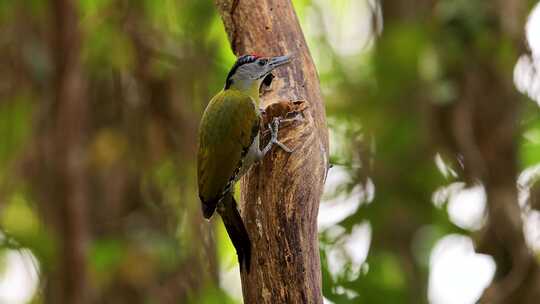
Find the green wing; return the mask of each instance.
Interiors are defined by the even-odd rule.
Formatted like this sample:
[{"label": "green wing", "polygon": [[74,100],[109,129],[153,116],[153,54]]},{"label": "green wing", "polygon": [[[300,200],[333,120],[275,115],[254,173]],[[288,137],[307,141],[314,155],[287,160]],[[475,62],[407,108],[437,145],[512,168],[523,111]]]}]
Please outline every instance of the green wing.
[{"label": "green wing", "polygon": [[202,204],[204,217],[208,218],[212,215],[219,200],[223,195],[225,189],[238,172],[241,166],[241,161],[259,130],[259,115],[255,105],[251,98],[247,95],[235,90],[225,90],[216,95],[209,103],[203,115],[199,128],[198,167],[198,182],[199,194]]}]

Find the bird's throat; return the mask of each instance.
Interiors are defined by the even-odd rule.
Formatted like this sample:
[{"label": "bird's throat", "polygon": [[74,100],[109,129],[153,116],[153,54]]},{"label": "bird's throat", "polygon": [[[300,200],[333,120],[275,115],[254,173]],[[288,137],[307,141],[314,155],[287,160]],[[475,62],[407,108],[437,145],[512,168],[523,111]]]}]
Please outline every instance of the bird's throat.
[{"label": "bird's throat", "polygon": [[258,105],[260,101],[259,94],[260,87],[263,79],[256,79],[258,80],[240,81],[236,81],[232,83],[229,89],[234,89],[239,91],[251,97],[256,103]]}]

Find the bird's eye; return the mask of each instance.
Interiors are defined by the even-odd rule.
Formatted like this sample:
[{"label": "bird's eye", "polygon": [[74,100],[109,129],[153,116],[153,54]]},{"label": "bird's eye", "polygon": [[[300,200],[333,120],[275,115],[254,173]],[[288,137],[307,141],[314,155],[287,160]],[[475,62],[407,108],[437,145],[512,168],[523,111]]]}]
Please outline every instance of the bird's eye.
[{"label": "bird's eye", "polygon": [[261,66],[264,66],[267,62],[267,60],[266,59],[263,59],[259,60],[258,64]]}]

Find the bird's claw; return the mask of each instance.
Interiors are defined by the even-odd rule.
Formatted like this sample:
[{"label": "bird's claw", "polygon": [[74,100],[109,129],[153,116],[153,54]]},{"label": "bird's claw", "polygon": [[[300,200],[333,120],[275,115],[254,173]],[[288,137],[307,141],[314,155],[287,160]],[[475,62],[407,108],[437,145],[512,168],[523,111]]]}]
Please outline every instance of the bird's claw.
[{"label": "bird's claw", "polygon": [[279,130],[279,124],[283,121],[276,117],[275,116],[272,122],[268,124],[268,127],[271,133],[271,140],[270,140],[272,143],[277,145],[286,152],[291,153],[294,151],[288,147],[277,139]]},{"label": "bird's claw", "polygon": [[293,122],[295,121],[304,122],[304,118],[303,118],[302,114],[301,114],[297,112],[294,117],[290,118],[280,119],[280,123],[287,122]]},{"label": "bird's claw", "polygon": [[275,141],[275,145],[276,144],[282,149],[286,152],[288,153],[292,153],[294,151],[282,143],[278,141]]}]

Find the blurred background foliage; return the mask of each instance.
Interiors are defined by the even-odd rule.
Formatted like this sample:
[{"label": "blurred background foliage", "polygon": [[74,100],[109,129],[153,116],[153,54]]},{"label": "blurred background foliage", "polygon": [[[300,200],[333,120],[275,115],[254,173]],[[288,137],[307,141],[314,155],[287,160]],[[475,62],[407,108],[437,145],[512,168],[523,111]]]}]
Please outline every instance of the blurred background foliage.
[{"label": "blurred background foliage", "polygon": [[[485,222],[485,193],[480,179],[468,176],[459,153],[452,151],[451,139],[437,123],[463,93],[460,75],[467,74],[473,64],[484,61],[511,80],[522,49],[493,26],[495,17],[482,1],[438,1],[435,6],[403,6],[404,1],[385,1],[383,7],[371,0],[294,0],[295,6],[321,77],[331,135],[332,167],[319,218],[324,297],[331,303],[474,303],[496,272],[492,259],[483,255],[485,267],[465,269],[464,278],[482,272],[467,291],[454,290],[453,281],[434,277],[438,245],[445,240],[459,240],[446,246],[464,248],[466,256],[478,258],[469,244]],[[223,87],[225,76],[235,59],[212,0],[78,0],[83,76],[88,107],[85,144],[86,151],[88,191],[86,251],[90,299],[96,303],[240,303],[241,293],[235,253],[218,219],[208,223],[201,219],[195,181],[196,130],[200,116],[210,98]],[[51,44],[53,28],[50,3],[44,0],[0,1],[0,303],[48,303],[47,289],[59,260],[59,237],[54,225],[56,208],[47,197],[51,164],[39,163],[42,143],[50,140],[42,130],[53,113],[54,65]],[[528,245],[540,255],[539,177],[540,173],[540,111],[534,97],[534,74],[528,68],[528,83],[517,86],[532,99],[517,94],[520,116],[516,140],[519,150],[519,194]],[[466,294],[458,299],[440,293],[440,288]],[[459,271],[464,259],[449,262]],[[528,57],[530,65],[534,64],[534,52]],[[536,1],[530,1],[527,11],[531,11]]]}]

